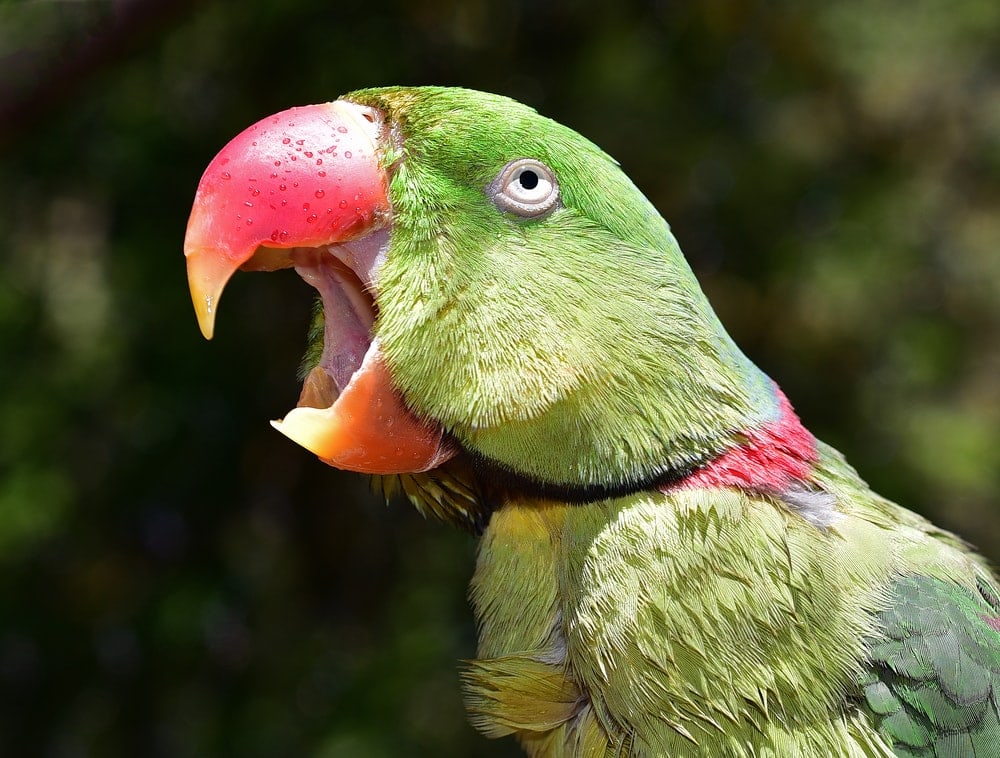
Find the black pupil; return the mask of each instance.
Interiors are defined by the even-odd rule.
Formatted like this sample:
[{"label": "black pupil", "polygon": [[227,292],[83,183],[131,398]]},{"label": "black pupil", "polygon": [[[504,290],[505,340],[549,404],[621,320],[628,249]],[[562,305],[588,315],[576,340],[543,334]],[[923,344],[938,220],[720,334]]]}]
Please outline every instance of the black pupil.
[{"label": "black pupil", "polygon": [[527,168],[519,174],[519,181],[522,187],[527,190],[531,190],[538,186],[539,178],[536,172]]}]

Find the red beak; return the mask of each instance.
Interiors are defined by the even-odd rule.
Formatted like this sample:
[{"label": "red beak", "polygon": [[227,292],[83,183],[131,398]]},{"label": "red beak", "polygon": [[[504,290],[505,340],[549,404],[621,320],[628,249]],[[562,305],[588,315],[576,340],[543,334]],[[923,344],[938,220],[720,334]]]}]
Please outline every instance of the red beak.
[{"label": "red beak", "polygon": [[[230,141],[209,164],[198,186],[184,244],[190,289],[202,334],[211,340],[219,296],[231,275],[250,260],[259,247],[277,249],[323,246],[361,236],[373,230],[380,216],[389,214],[385,172],[380,168],[375,137],[379,128],[365,117],[366,109],[338,100],[332,103],[292,108],[257,122]],[[271,265],[266,258],[255,262],[257,270],[291,266],[289,256],[275,256]]]},{"label": "red beak", "polygon": [[294,267],[321,292],[327,324],[323,358],[307,379],[299,405],[274,427],[336,467],[368,473],[386,474],[425,471],[440,465],[455,453],[443,440],[443,429],[414,416],[396,390],[374,334],[374,277],[381,240],[387,240],[391,211],[379,147],[382,116],[371,109],[344,100],[290,109],[261,120],[233,138],[209,164],[198,187],[184,243],[191,296],[203,335],[212,338],[218,302],[227,281],[237,269],[269,270]]}]

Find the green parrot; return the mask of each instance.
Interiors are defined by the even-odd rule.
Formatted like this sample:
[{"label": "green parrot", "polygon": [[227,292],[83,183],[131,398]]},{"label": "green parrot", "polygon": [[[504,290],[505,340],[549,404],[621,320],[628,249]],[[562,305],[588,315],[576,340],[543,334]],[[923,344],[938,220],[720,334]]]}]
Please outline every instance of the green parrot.
[{"label": "green parrot", "polygon": [[984,561],[956,537],[874,493],[839,454],[806,431],[779,387],[739,350],[714,314],[663,218],[610,157],[581,135],[510,99],[460,88],[362,89],[331,103],[292,108],[262,120],[235,137],[210,163],[198,188],[184,243],[190,287],[202,332],[211,338],[221,290],[234,271],[294,268],[320,295],[299,403],[274,427],[333,466],[370,474],[385,493],[403,492],[419,510],[481,535],[470,597],[479,630],[477,657],[462,672],[467,714],[487,737],[513,735],[532,756],[1000,756],[1000,587]]}]

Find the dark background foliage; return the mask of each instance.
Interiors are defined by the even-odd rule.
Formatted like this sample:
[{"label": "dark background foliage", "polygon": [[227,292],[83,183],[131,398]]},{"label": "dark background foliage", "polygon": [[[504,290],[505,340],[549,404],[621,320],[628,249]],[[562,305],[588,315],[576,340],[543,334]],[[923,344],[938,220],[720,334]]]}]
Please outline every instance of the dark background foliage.
[{"label": "dark background foliage", "polygon": [[422,519],[403,503],[378,503],[360,478],[328,469],[267,427],[298,395],[295,375],[312,297],[293,274],[234,279],[212,344],[200,340],[187,293],[180,246],[199,174],[215,152],[244,125],[291,105],[328,100],[357,87],[393,83],[462,85],[510,94],[584,133],[613,154],[668,218],[704,285],[736,339],[781,384],[812,430],[844,451],[874,486],[1000,556],[996,509],[1000,459],[1000,5],[989,0],[773,3],[752,0],[600,4],[411,0],[353,5],[294,0],[193,2],[141,0],[0,0],[0,752],[7,756],[511,755],[510,743],[486,743],[465,724],[455,660],[473,654],[474,629],[463,595],[476,549],[471,538]]}]

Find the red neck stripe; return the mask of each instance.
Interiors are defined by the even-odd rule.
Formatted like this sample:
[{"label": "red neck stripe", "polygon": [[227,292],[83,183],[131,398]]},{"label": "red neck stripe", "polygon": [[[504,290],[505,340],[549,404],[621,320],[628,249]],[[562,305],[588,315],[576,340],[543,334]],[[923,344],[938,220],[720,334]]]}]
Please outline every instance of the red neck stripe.
[{"label": "red neck stripe", "polygon": [[817,457],[816,439],[804,427],[781,390],[776,387],[775,392],[779,407],[778,419],[743,433],[745,440],[680,480],[663,487],[663,491],[699,487],[736,487],[778,493],[784,492],[797,482],[806,480]]}]

